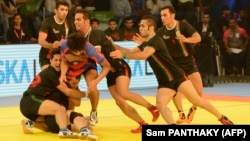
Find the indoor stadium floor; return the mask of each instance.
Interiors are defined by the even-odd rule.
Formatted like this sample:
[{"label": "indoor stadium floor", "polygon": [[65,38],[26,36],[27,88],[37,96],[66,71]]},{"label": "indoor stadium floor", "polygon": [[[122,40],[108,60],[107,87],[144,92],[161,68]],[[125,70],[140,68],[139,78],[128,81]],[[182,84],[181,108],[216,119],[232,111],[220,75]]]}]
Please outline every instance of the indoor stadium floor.
[{"label": "indoor stadium floor", "polygon": [[[236,124],[250,124],[250,90],[249,83],[229,83],[227,84],[217,84],[213,87],[208,88],[204,88],[204,98],[208,99],[217,109],[227,116]],[[94,128],[94,132],[98,137],[98,141],[141,141],[141,134],[133,134],[129,132],[133,128],[137,128],[139,125],[124,115],[120,110],[115,104],[114,100],[110,97],[107,91],[101,91],[102,96],[99,105],[98,114],[99,122]],[[20,97],[11,98],[11,97],[0,98],[0,141],[8,141],[6,140],[14,141],[27,141],[31,140],[36,141],[57,141],[61,140],[56,133],[54,134],[35,129],[35,134],[25,134],[22,132],[21,121],[24,118],[19,111],[18,104]],[[202,109],[198,108],[192,123],[189,124],[221,124],[213,115]],[[141,115],[149,124],[166,124],[161,117],[154,123],[151,122],[151,114],[144,108],[135,104],[131,103],[138,111]],[[155,103],[155,98],[154,94],[156,90],[154,87],[150,89],[138,90],[132,90],[135,92],[141,93],[144,97],[152,103]],[[83,99],[81,106],[77,107],[76,111],[81,112],[88,116],[90,108],[90,104],[87,99]],[[185,113],[187,113],[189,108],[191,105],[183,96],[183,105]],[[169,105],[173,112],[175,119],[179,116],[172,102]],[[68,141],[79,140],[81,139],[63,139]]]}]

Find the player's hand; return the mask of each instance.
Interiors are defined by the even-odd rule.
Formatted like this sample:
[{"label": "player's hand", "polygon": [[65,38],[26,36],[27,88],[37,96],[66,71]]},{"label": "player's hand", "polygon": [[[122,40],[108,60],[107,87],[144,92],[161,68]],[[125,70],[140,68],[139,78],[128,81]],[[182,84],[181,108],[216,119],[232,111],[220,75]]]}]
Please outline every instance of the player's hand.
[{"label": "player's hand", "polygon": [[61,75],[59,79],[60,83],[66,83],[67,81],[66,75]]},{"label": "player's hand", "polygon": [[106,36],[107,39],[112,43],[113,43],[113,40],[111,36]]},{"label": "player's hand", "polygon": [[123,58],[123,55],[121,51],[120,50],[117,50],[110,52],[110,57],[118,59],[116,58]]},{"label": "player's hand", "polygon": [[57,41],[53,42],[53,49],[59,48],[61,45],[61,41]]},{"label": "player's hand", "polygon": [[138,44],[141,44],[145,41],[144,38],[142,38],[137,32],[136,35],[133,36],[132,40]]}]

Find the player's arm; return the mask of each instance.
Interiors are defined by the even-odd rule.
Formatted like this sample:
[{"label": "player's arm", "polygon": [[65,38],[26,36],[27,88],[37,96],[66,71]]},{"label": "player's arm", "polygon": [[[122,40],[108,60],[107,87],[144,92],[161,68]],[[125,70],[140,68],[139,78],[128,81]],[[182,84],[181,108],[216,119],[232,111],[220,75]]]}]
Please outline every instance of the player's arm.
[{"label": "player's arm", "polygon": [[105,59],[104,59],[102,63],[99,64],[102,66],[102,69],[100,73],[96,79],[97,83],[99,83],[108,73],[111,69],[111,66],[109,62]]},{"label": "player's arm", "polygon": [[67,82],[66,74],[68,69],[68,62],[66,58],[64,57],[62,57],[61,66],[60,65],[61,69],[61,72],[60,79],[59,79],[61,83],[66,82]]},{"label": "player's arm", "polygon": [[50,43],[46,41],[46,39],[48,35],[46,32],[40,31],[39,34],[38,39],[38,43],[43,47],[49,49],[53,49],[53,43]]},{"label": "player's arm", "polygon": [[135,48],[134,48],[128,51],[124,52],[123,52],[120,50],[116,50],[110,53],[110,56],[114,58],[125,58],[137,60],[144,60],[148,58],[150,56],[155,52],[155,49],[151,47],[145,47],[143,51],[142,51],[137,47]]},{"label": "player's arm", "polygon": [[81,91],[69,88],[65,83],[61,83],[60,81],[60,83],[57,87],[57,89],[64,93],[65,95],[71,98],[75,98],[78,99],[84,97],[88,96],[87,95],[86,93]]},{"label": "player's arm", "polygon": [[196,43],[200,42],[201,40],[200,34],[197,32],[196,32],[191,35],[193,36],[187,37],[183,36],[185,35],[179,34],[177,37],[177,39],[181,40],[182,42],[191,43],[195,44]]}]

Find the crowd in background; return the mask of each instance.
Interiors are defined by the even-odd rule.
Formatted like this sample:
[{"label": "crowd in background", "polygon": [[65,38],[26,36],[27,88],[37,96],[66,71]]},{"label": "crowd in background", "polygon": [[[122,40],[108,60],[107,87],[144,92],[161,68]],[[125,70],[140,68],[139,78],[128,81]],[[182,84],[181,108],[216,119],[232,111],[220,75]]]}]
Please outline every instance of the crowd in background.
[{"label": "crowd in background", "polygon": [[[196,57],[201,59],[197,59],[197,64],[200,65],[200,71],[204,70],[204,73],[211,73],[211,75],[218,75],[215,57],[213,55],[218,54],[218,50],[223,56],[223,65],[225,68],[225,75],[249,75],[248,67],[249,63],[249,45],[248,40],[250,32],[250,18],[249,14],[250,4],[245,7],[241,7],[237,9],[233,9],[231,5],[227,5],[221,6],[220,15],[218,19],[213,19],[212,7],[217,5],[218,0],[66,0],[69,4],[69,8],[68,18],[69,24],[74,25],[74,12],[78,9],[84,9],[90,11],[111,11],[114,15],[114,17],[109,19],[106,29],[102,29],[106,35],[110,36],[115,41],[132,41],[132,37],[138,32],[138,26],[137,24],[142,16],[148,14],[153,15],[157,21],[158,27],[162,26],[160,14],[160,9],[167,5],[171,5],[176,8],[176,20],[186,20],[195,27],[202,37],[202,41],[197,46],[203,47],[203,49],[197,48]],[[1,5],[0,10],[0,40],[1,44],[12,44],[37,43],[40,26],[43,20],[53,15],[55,7],[56,0],[40,0],[39,7],[37,11],[27,14],[22,13],[19,8],[24,4],[35,0],[0,0]],[[93,29],[100,29],[100,21],[96,18],[92,18],[91,23]],[[241,51],[236,53],[232,52],[230,48],[240,49]],[[211,66],[213,66],[208,68],[206,61],[212,62]],[[210,56],[204,61],[204,55],[207,54]],[[206,68],[202,67],[202,64],[206,64]],[[210,68],[212,68],[212,71],[206,71]],[[207,53],[211,50],[211,54]]]}]

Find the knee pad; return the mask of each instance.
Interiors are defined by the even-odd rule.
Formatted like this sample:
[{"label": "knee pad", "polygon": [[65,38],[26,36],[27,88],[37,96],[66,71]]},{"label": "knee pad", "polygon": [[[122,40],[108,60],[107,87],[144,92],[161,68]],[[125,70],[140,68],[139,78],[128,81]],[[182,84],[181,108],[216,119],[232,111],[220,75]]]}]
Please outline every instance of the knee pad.
[{"label": "knee pad", "polygon": [[74,119],[79,116],[82,117],[84,116],[80,113],[75,112],[71,112],[70,115],[69,119],[72,124],[73,124]]}]

